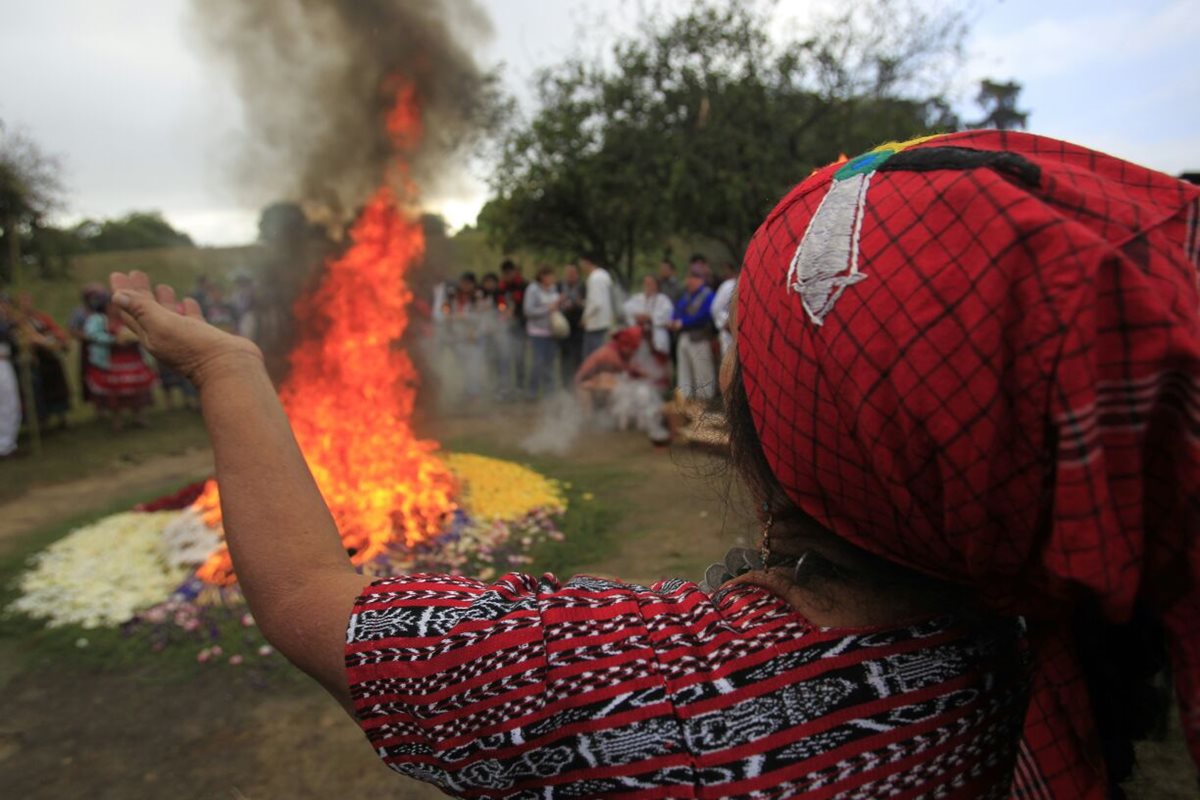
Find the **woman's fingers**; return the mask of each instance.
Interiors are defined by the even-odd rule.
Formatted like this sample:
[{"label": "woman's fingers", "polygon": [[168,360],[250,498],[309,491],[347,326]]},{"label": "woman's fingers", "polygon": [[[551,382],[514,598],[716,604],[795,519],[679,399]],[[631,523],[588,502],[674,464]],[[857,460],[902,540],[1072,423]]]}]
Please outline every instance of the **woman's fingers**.
[{"label": "woman's fingers", "polygon": [[110,274],[110,284],[114,297],[119,294],[144,293],[152,296],[153,292],[149,278],[146,273],[135,270],[128,273],[115,272]]},{"label": "woman's fingers", "polygon": [[204,319],[202,310],[197,300],[191,297],[188,297],[183,300],[183,312],[185,316],[203,321]]},{"label": "woman's fingers", "polygon": [[136,291],[143,291],[148,293],[152,292],[152,286],[148,276],[144,271],[134,270],[129,273],[132,288]]},{"label": "woman's fingers", "polygon": [[172,287],[164,284],[159,284],[155,290],[155,295],[158,302],[165,307],[172,311],[177,311],[177,303],[175,291]]},{"label": "woman's fingers", "polygon": [[129,275],[119,272],[112,272],[109,277],[110,286],[113,294],[115,295],[120,292],[124,291],[128,291],[132,289],[132,283]]},{"label": "woman's fingers", "polygon": [[158,316],[169,312],[159,302],[151,291],[148,279],[144,273],[133,272],[129,276],[113,275],[112,282],[114,291],[113,300],[124,316],[132,317],[135,329],[140,333],[148,327],[164,322],[165,318]]},{"label": "woman's fingers", "polygon": [[119,314],[126,326],[130,328],[139,338],[144,340],[145,336],[145,331],[138,319],[125,309],[121,309]]}]

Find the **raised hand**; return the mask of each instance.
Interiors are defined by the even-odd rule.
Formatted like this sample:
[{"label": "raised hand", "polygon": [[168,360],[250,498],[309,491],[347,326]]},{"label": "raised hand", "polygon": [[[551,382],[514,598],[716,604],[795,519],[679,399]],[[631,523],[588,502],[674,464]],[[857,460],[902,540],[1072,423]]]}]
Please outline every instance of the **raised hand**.
[{"label": "raised hand", "polygon": [[248,340],[219,330],[206,322],[196,301],[187,297],[179,304],[172,287],[161,285],[152,291],[149,277],[139,270],[128,273],[111,273],[110,280],[113,298],[123,320],[137,335],[140,342],[155,358],[184,375],[198,387],[220,370],[231,368],[243,368],[248,364],[262,366],[262,356],[257,346]]}]

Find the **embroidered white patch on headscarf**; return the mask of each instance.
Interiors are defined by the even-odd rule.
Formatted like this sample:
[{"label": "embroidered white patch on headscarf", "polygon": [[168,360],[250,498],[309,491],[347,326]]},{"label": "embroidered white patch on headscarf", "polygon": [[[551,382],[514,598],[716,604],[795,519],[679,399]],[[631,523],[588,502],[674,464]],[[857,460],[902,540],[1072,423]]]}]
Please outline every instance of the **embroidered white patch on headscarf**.
[{"label": "embroidered white patch on headscarf", "polygon": [[867,172],[834,181],[812,218],[791,262],[787,276],[788,288],[800,295],[806,312],[814,325],[822,325],[825,318],[847,287],[863,280],[868,276],[858,270],[859,244],[865,200],[871,173]]}]

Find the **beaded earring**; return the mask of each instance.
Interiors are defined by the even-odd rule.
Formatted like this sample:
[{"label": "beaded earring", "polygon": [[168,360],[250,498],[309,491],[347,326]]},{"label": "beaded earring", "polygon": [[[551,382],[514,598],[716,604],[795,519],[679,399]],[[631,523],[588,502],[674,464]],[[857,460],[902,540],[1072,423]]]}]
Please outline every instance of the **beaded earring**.
[{"label": "beaded earring", "polygon": [[763,569],[768,569],[770,565],[771,546],[770,537],[772,528],[774,523],[773,516],[770,511],[768,505],[764,502],[763,507],[766,518],[763,524],[760,540],[759,549],[759,554]]}]

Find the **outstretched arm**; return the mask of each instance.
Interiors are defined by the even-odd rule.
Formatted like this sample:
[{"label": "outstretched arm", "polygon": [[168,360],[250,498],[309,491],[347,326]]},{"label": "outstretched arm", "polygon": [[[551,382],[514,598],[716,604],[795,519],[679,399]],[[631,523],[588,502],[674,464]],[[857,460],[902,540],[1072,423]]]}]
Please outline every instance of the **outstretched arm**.
[{"label": "outstretched arm", "polygon": [[254,343],[207,325],[193,299],[184,300],[184,314],[177,313],[173,290],[161,286],[153,293],[145,273],[113,274],[114,301],[151,354],[191,379],[199,391],[204,419],[213,447],[226,539],[242,591],[264,635],[284,656],[313,677],[349,709],[343,657],[346,624],[355,598],[367,581],[355,572],[342,546],[334,522],[309,471]]}]

